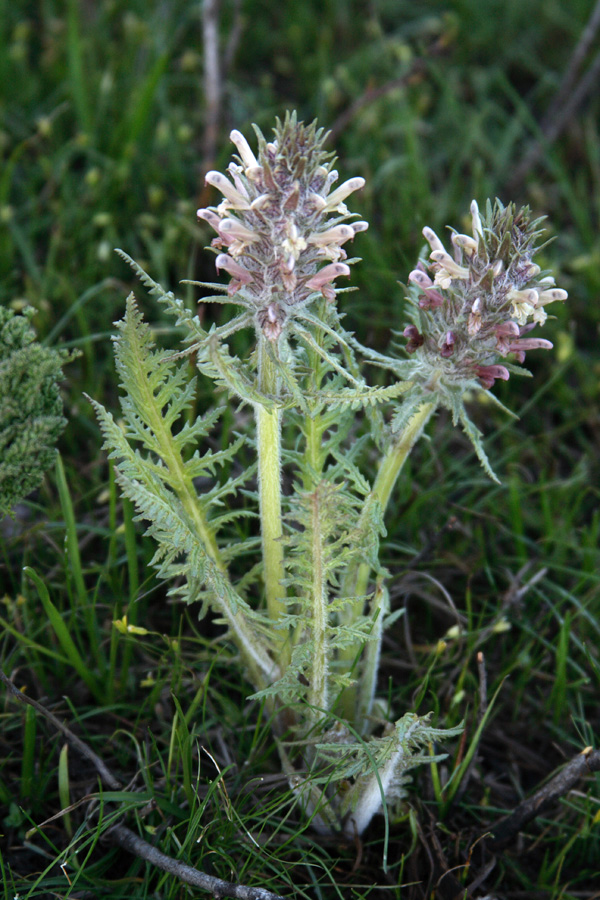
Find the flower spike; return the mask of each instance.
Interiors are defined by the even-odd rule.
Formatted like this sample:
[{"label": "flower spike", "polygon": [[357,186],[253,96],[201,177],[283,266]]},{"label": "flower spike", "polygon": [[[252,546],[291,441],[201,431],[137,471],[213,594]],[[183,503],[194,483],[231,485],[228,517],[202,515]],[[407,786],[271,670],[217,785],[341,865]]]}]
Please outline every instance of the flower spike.
[{"label": "flower spike", "polygon": [[276,126],[274,140],[267,142],[258,130],[258,149],[255,155],[246,138],[236,129],[230,133],[239,156],[228,168],[229,177],[217,171],[207,172],[206,182],[219,190],[225,199],[218,206],[198,211],[198,215],[218,233],[212,245],[223,251],[216,259],[217,269],[227,271],[232,279],[227,293],[236,295],[236,301],[252,312],[251,320],[269,341],[277,341],[285,332],[288,324],[304,307],[315,302],[317,291],[328,301],[336,300],[335,279],[350,274],[343,245],[369,226],[365,221],[351,222],[344,202],[351,194],[364,186],[364,178],[350,178],[332,191],[337,174],[331,167],[331,155],[323,149],[325,134],[314,125],[303,125],[292,113]]},{"label": "flower spike", "polygon": [[497,363],[498,358],[512,355],[515,361],[522,362],[527,350],[552,348],[550,341],[538,338],[523,338],[524,328],[528,329],[546,320],[545,305],[567,299],[567,292],[555,287],[552,276],[540,276],[540,267],[532,261],[538,234],[536,221],[531,223],[527,207],[517,212],[512,205],[505,208],[498,201],[493,208],[489,203],[486,216],[482,219],[477,202],[471,204],[473,237],[453,232],[454,259],[447,251],[434,231],[427,226],[422,231],[431,249],[429,270],[434,276],[433,282],[422,262],[409,276],[415,304],[421,311],[421,326],[417,331],[423,338],[419,346],[415,346],[415,335],[403,332],[410,339],[406,349],[413,358],[409,377],[415,376],[424,384],[435,384],[442,395],[467,390],[474,377],[487,390],[497,378],[507,381],[510,369]]}]

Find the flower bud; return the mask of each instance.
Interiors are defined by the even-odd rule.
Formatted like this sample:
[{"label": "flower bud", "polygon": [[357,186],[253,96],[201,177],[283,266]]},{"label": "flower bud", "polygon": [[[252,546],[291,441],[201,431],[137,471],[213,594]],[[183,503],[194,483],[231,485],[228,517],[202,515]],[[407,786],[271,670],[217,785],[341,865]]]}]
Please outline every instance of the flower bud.
[{"label": "flower bud", "polygon": [[426,273],[419,269],[414,269],[416,270],[411,271],[407,279],[415,283],[422,288],[427,288],[432,286],[433,282],[430,277]]},{"label": "flower bud", "polygon": [[246,170],[258,167],[258,162],[245,137],[238,130],[233,130],[230,134],[230,138],[237,148]]},{"label": "flower bud", "polygon": [[365,184],[365,180],[361,177],[355,177],[348,180],[341,185],[331,194],[326,199],[326,204],[324,208],[331,211],[339,207],[348,196],[355,191],[363,188]]},{"label": "flower bud", "polygon": [[431,251],[437,251],[446,252],[443,244],[433,230],[427,226],[423,228],[422,232],[425,238],[430,245]]},{"label": "flower bud", "polygon": [[537,299],[537,306],[543,306],[558,301],[563,301],[568,298],[568,294],[565,290],[554,288],[555,289],[545,290],[538,294]]},{"label": "flower bud", "polygon": [[220,220],[219,216],[215,213],[208,209],[197,209],[197,217],[204,220],[204,221],[208,222],[215,231],[219,231]]},{"label": "flower bud", "polygon": [[471,257],[475,253],[477,252],[478,246],[478,242],[468,235],[454,233],[451,239],[453,244],[465,252],[467,256]]},{"label": "flower bud", "polygon": [[241,284],[249,284],[252,280],[252,274],[241,265],[236,262],[227,254],[219,254],[215,261],[215,267],[218,273],[222,268],[231,275]]},{"label": "flower bud", "polygon": [[326,284],[334,281],[338,277],[342,275],[350,276],[350,267],[343,263],[334,263],[326,266],[308,280],[306,281],[305,286],[313,290],[320,290]]},{"label": "flower bud", "polygon": [[248,201],[231,183],[224,175],[216,171],[209,171],[205,177],[206,183],[216,187],[226,198],[232,208],[245,210],[250,208]]}]

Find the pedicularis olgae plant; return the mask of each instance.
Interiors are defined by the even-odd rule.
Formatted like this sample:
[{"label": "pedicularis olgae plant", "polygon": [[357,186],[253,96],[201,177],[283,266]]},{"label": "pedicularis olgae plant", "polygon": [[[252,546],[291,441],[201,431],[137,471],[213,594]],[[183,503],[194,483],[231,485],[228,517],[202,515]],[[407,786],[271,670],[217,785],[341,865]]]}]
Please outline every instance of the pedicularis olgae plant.
[{"label": "pedicularis olgae plant", "polygon": [[[331,155],[323,149],[325,133],[288,115],[268,143],[257,128],[257,155],[239,131],[230,134],[239,154],[226,175],[213,170],[205,179],[224,196],[218,206],[197,212],[215,230],[216,268],[229,276],[229,284],[201,285],[221,293],[202,300],[232,304],[239,309],[225,325],[204,328],[198,317],[131,263],[185,333],[185,350],[158,350],[132,296],[114,344],[123,391],[123,428],[98,404],[94,405],[124,493],[134,502],[157,544],[154,564],[175,593],[216,613],[239,652],[248,678],[270,714],[284,772],[314,826],[322,832],[361,833],[384,802],[402,795],[409,770],[432,757],[429,746],[460,730],[442,731],[410,711],[398,719],[376,695],[382,633],[398,616],[389,608],[386,574],[377,560],[386,509],[405,460],[438,407],[447,407],[469,436],[484,467],[495,478],[463,400],[518,372],[526,351],[553,345],[528,333],[546,320],[546,305],[567,297],[533,261],[540,230],[527,211],[488,203],[483,215],[472,202],[472,235],[451,232],[449,250],[429,227],[423,231],[432,252],[409,274],[409,325],[398,319],[399,344],[386,355],[364,348],[344,326],[335,283],[352,272],[345,247],[368,226],[349,211],[345,202],[365,184],[359,176],[338,185]],[[215,407],[194,418],[195,381],[189,377],[189,354],[199,369],[232,404],[252,410],[254,427],[225,448],[211,439],[223,410]],[[227,340],[241,328],[253,331],[253,348],[246,358],[235,356]],[[390,372],[389,385],[371,387],[363,374],[365,360]],[[256,460],[248,469],[234,466],[242,444]],[[377,459],[374,483],[368,479],[365,457]]]}]

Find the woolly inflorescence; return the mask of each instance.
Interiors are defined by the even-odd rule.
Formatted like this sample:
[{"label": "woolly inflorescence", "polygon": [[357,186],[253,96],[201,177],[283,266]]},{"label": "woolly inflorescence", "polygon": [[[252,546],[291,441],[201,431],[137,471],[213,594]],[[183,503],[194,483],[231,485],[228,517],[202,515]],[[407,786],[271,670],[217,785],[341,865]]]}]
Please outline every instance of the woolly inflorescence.
[{"label": "woolly inflorescence", "polygon": [[332,191],[339,174],[332,168],[331,155],[322,149],[326,134],[314,124],[306,126],[290,114],[283,123],[278,122],[273,141],[267,142],[257,128],[258,156],[254,154],[245,137],[237,130],[232,131],[231,137],[240,157],[228,166],[229,177],[217,171],[207,172],[206,181],[224,195],[219,206],[198,210],[198,216],[208,222],[218,234],[212,245],[220,251],[215,266],[231,275],[228,292],[235,302],[253,311],[256,328],[272,341],[277,341],[294,313],[321,295],[331,302],[335,299],[335,279],[351,274],[343,244],[368,227],[365,221],[352,221],[344,201],[355,191],[364,186],[364,179],[357,177],[349,179]]},{"label": "woolly inflorescence", "polygon": [[451,238],[454,253],[449,253],[433,230],[425,227],[423,233],[431,249],[429,266],[422,263],[408,275],[417,292],[416,300],[420,309],[419,324],[408,325],[403,334],[408,339],[405,349],[419,361],[422,380],[453,387],[475,379],[486,389],[491,387],[496,379],[508,380],[510,362],[523,363],[527,350],[552,348],[551,342],[542,338],[525,336],[537,325],[543,325],[547,317],[546,305],[567,299],[567,292],[555,287],[554,277],[542,273],[539,266],[533,262],[541,220],[531,221],[527,207],[516,212],[513,204],[505,208],[497,201],[494,207],[489,204],[483,221],[476,202],[471,204],[472,236],[453,231]]}]

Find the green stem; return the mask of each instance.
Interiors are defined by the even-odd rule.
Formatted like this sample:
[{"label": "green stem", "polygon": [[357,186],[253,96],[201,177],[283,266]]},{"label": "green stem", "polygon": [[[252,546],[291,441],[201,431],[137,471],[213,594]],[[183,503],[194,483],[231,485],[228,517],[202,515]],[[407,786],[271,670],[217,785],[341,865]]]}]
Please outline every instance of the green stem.
[{"label": "green stem", "polygon": [[[410,419],[399,436],[392,441],[387,451],[381,460],[372,492],[380,504],[383,518],[395,484],[410,453],[423,432],[436,407],[435,402],[424,402]],[[342,596],[355,597],[354,601],[348,605],[344,619],[345,623],[351,623],[363,614],[365,596],[368,588],[370,573],[370,566],[364,562],[349,566],[343,580]],[[343,714],[352,721],[356,712],[356,701],[357,691],[355,686],[345,690],[342,698]],[[346,647],[340,655],[347,668],[351,668],[361,650],[359,642]]]},{"label": "green stem", "polygon": [[[421,405],[406,426],[398,438],[392,442],[381,462],[373,488],[373,492],[380,504],[383,518],[396,482],[409,455],[422,433],[435,409],[435,403],[427,402]],[[362,563],[358,568],[353,592],[354,596],[363,596],[367,592],[370,570],[368,564]]]},{"label": "green stem", "polygon": [[[284,575],[284,558],[282,541],[281,480],[281,411],[275,407],[271,410],[257,404],[255,408],[257,429],[258,471],[259,499],[265,588],[267,608],[272,621],[276,623],[286,614],[285,591],[282,582]],[[265,344],[265,339],[261,337],[259,344],[259,386],[262,393],[276,397],[278,393],[277,370]],[[282,630],[280,641],[273,640],[274,645],[279,644],[279,659],[283,664],[286,660],[280,656],[289,654],[288,635]]]}]

